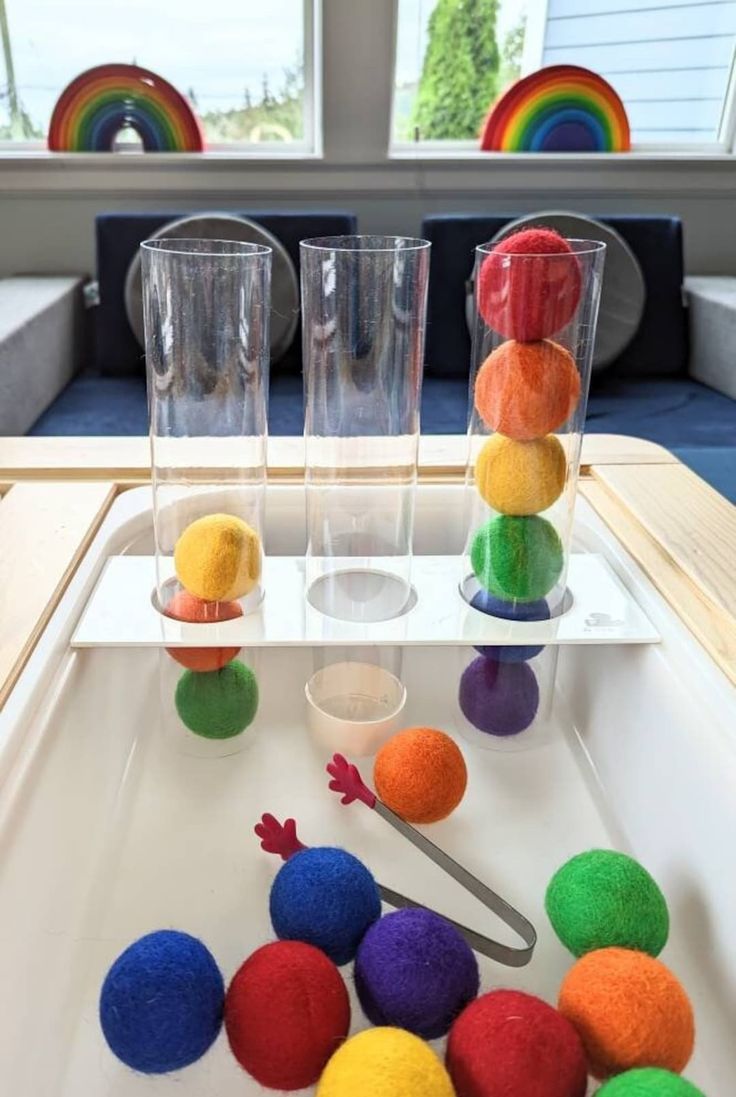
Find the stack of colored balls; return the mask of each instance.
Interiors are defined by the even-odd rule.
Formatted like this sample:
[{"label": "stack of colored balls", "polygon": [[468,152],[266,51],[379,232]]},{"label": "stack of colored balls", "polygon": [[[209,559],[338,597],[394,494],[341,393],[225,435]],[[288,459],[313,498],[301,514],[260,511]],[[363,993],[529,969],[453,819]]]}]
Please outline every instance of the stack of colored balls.
[{"label": "stack of colored balls", "polygon": [[[225,514],[213,514],[198,519],[187,526],[177,541],[174,552],[176,575],[182,587],[166,605],[163,613],[177,620],[189,623],[219,623],[242,616],[242,609],[236,600],[250,593],[259,582],[261,565],[260,541],[254,530],[238,517]],[[180,720],[191,732],[204,738],[225,740],[241,734],[253,721],[258,707],[258,685],[252,669],[236,658],[241,648],[234,647],[183,647],[166,649],[169,655],[186,668],[176,687],[175,704]]]},{"label": "stack of colored balls", "polygon": [[[475,483],[480,496],[497,514],[477,530],[470,545],[471,565],[481,588],[472,601],[474,609],[509,620],[532,621],[550,617],[545,596],[557,585],[563,570],[563,546],[554,525],[540,514],[552,506],[563,492],[567,475],[567,458],[560,440],[552,433],[569,419],[580,399],[580,379],[572,354],[551,339],[573,319],[581,295],[581,271],[570,245],[554,231],[530,228],[507,237],[486,256],[479,271],[477,298],[479,311],[486,324],[506,339],[486,358],[476,376],[473,399],[479,416],[494,433],[487,439],[475,463]],[[534,670],[526,664],[543,649],[535,645],[478,648],[481,657],[467,667],[460,684],[459,703],[464,716],[477,730],[497,737],[515,736],[529,727],[537,715],[540,691]]]},{"label": "stack of colored balls", "polygon": [[[580,1034],[591,1074],[601,1079],[633,1072],[629,1090],[623,1080],[609,1090],[613,1094],[686,1094],[688,1089],[671,1088],[667,1072],[678,1075],[689,1062],[694,1043],[693,1007],[677,978],[657,957],[666,944],[669,931],[669,916],[666,901],[654,879],[636,860],[618,851],[592,850],[573,857],[556,872],[547,889],[545,905],[553,927],[561,941],[578,959],[563,981],[559,996],[559,1009]],[[641,1087],[637,1088],[642,1071],[646,1076]]]}]

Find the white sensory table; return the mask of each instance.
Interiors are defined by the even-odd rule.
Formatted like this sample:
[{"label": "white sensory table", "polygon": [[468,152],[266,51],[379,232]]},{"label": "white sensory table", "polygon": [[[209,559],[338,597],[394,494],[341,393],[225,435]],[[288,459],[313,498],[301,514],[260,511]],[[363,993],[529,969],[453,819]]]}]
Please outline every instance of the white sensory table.
[{"label": "white sensory table", "polygon": [[[153,550],[149,500],[142,440],[110,440],[107,452],[98,439],[88,448],[86,465],[67,439],[0,439],[0,584],[5,602],[0,647],[0,1073],[2,1092],[18,1097],[229,1096],[266,1093],[240,1070],[223,1035],[200,1062],[174,1075],[145,1078],[118,1064],[104,1043],[96,1016],[100,984],[111,961],[133,938],[156,928],[175,927],[202,937],[228,980],[246,955],[271,938],[267,891],[279,864],[261,851],[251,829],[264,811],[296,817],[303,842],[341,844],[363,859],[382,883],[511,944],[515,937],[375,815],[358,807],[344,808],[326,789],[325,758],[306,731],[303,687],[312,670],[313,634],[275,642],[260,653],[262,704],[245,752],[206,760],[174,752],[158,728],[158,644],[80,635],[111,556],[133,576]],[[640,857],[662,886],[670,907],[673,931],[662,958],[679,976],[694,1002],[697,1030],[696,1052],[685,1074],[711,1097],[727,1097],[736,1069],[732,1030],[736,1007],[736,880],[732,836],[736,828],[735,511],[663,451],[631,439],[587,440],[573,545],[583,561],[597,558],[639,632],[592,642],[545,634],[545,641],[562,643],[553,726],[546,745],[516,754],[483,751],[459,739],[469,767],[469,792],[455,814],[426,833],[533,921],[540,937],[530,966],[514,970],[481,958],[482,987],[519,986],[554,1003],[562,977],[572,962],[551,931],[543,910],[544,887],[564,859],[590,846],[615,846]],[[429,558],[457,553],[463,490],[458,477],[460,442],[450,438],[427,450],[417,500],[416,549],[420,574]],[[429,646],[401,637],[408,699],[404,723],[434,725],[455,734],[458,663],[451,637]],[[271,561],[303,552],[297,441],[284,440],[270,489],[266,549]],[[366,1024],[354,999],[353,1032]]]}]

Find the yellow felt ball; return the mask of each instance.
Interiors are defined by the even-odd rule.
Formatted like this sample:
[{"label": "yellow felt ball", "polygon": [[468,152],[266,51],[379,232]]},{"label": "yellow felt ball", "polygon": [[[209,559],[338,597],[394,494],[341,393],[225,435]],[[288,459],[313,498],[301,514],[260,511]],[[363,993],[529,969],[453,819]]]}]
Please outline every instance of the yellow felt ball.
[{"label": "yellow felt ball", "polygon": [[454,1097],[454,1090],[447,1071],[433,1050],[417,1036],[398,1028],[380,1027],[366,1030],[355,1035],[338,1049],[327,1064],[317,1088],[317,1097]]},{"label": "yellow felt ball", "polygon": [[475,468],[475,483],[480,494],[489,505],[502,514],[517,516],[533,515],[545,510],[555,502],[564,488],[567,467],[564,449],[556,436],[552,435],[529,441],[518,441],[497,433],[488,439],[477,458]]},{"label": "yellow felt ball", "polygon": [[197,519],[186,528],[177,541],[174,552],[175,573],[183,587],[191,594],[208,602],[229,601],[246,595],[254,588],[260,578],[261,562],[260,541],[255,531],[242,519],[226,514],[214,514]]}]

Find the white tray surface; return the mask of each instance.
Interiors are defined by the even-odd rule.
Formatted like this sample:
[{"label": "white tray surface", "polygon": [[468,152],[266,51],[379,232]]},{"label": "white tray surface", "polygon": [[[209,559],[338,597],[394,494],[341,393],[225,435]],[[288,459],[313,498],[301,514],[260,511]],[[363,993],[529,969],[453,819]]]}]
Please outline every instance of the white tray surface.
[{"label": "white tray surface", "polygon": [[[200,1063],[168,1077],[142,1078],[118,1063],[104,1044],[97,1018],[98,991],[110,962],[136,936],[161,927],[178,927],[204,939],[228,980],[245,957],[272,937],[266,897],[280,862],[261,851],[251,829],[263,811],[297,818],[303,842],[343,845],[365,860],[380,881],[511,943],[515,937],[375,815],[360,805],[344,808],[326,786],[323,756],[306,734],[301,686],[313,669],[309,652],[269,651],[260,662],[263,702],[248,751],[222,759],[200,759],[174,753],[158,729],[158,656],[146,650],[94,650],[75,653],[56,697],[50,695],[46,722],[38,727],[36,745],[0,800],[0,940],[4,977],[0,984],[0,1070],[13,1097],[138,1097],[145,1094],[197,1097],[245,1097],[266,1093],[238,1069],[223,1035]],[[453,817],[428,829],[434,840],[521,909],[539,928],[539,946],[529,967],[514,971],[481,958],[482,987],[515,986],[553,1001],[571,960],[552,933],[542,909],[545,886],[555,868],[569,856],[591,846],[626,844],[570,730],[559,724],[551,745],[524,753],[504,754],[475,749],[459,740],[469,765],[469,789]],[[452,728],[457,665],[441,649],[424,649],[404,657],[409,701],[405,722]],[[700,1052],[689,1076],[703,1083],[733,1070],[734,1053],[723,1035],[723,1012],[709,993],[710,971],[690,962],[687,983],[698,1009]],[[674,916],[673,936],[664,958],[680,971],[693,943],[683,932],[683,902],[676,880],[667,890]],[[353,1032],[366,1026],[353,994]],[[370,761],[360,765],[370,779]]]}]

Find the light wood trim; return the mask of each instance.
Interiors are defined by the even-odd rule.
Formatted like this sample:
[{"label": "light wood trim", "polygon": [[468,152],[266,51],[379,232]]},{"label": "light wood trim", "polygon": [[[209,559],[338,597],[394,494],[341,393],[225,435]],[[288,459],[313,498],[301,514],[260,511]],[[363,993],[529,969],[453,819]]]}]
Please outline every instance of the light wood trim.
[{"label": "light wood trim", "polygon": [[650,581],[687,626],[727,677],[736,685],[736,576],[736,509],[682,465],[639,468],[635,466],[612,468],[594,467],[593,478],[580,484],[580,491],[647,575]]},{"label": "light wood trim", "polygon": [[110,481],[91,483],[70,482],[60,483],[41,482],[17,484],[10,489],[0,503],[0,709],[2,707],[104,517],[116,494],[116,485]]},{"label": "light wood trim", "polygon": [[[147,482],[150,477],[149,443],[147,437],[0,437],[0,479],[9,482],[34,479],[67,480],[71,478],[89,480],[113,480],[124,486]],[[676,463],[676,458],[662,447],[647,441],[615,435],[589,435],[584,438],[582,456],[583,472],[587,474],[591,465],[625,464],[657,464]],[[465,435],[427,436],[420,438],[419,465],[421,479],[453,479],[464,474],[467,445]],[[302,437],[275,437],[268,440],[269,475],[274,479],[299,477],[303,474],[304,446]]]}]

